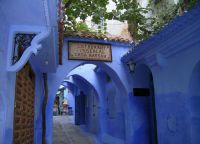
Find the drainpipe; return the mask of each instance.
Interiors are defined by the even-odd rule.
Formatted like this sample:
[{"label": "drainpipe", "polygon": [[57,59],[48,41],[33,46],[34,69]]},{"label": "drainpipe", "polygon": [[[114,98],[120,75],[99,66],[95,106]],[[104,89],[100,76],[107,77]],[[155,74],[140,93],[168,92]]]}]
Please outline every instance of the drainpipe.
[{"label": "drainpipe", "polygon": [[[42,109],[42,144],[45,144],[46,142],[45,137],[46,139],[46,108],[48,96],[48,90],[47,75],[46,73],[43,73],[44,85],[44,97]],[[51,33],[50,20],[48,5],[48,1],[47,0],[43,0],[43,4],[45,12],[46,23],[47,27],[47,31],[42,35],[42,39],[43,39],[47,38],[50,34]]]},{"label": "drainpipe", "polygon": [[45,139],[46,135],[46,108],[48,96],[48,87],[47,78],[47,74],[45,73],[43,73],[44,88],[44,96],[42,108],[42,144],[45,144],[46,143]]}]

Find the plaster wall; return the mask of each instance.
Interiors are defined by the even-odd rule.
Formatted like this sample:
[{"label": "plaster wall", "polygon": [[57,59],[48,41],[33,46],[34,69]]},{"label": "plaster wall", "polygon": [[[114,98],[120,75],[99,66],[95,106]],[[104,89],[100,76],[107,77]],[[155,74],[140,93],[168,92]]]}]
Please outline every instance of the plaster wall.
[{"label": "plaster wall", "polygon": [[100,131],[99,116],[99,108],[98,110],[99,103],[99,99],[95,89],[82,78],[75,76],[76,78],[74,78],[74,84],[78,86],[81,91],[83,91],[86,97],[86,100],[85,115],[86,113],[85,118],[84,115],[80,114],[81,117],[80,118],[82,122],[84,118],[86,120],[86,125],[87,131],[91,132],[89,133],[97,134],[97,136]]},{"label": "plaster wall", "polygon": [[101,136],[104,130],[103,128],[105,124],[106,123],[102,123],[105,121],[104,118],[103,114],[105,113],[105,105],[103,104],[104,96],[105,95],[102,95],[101,87],[99,86],[98,77],[94,71],[94,68],[97,66],[88,64],[87,65],[81,66],[78,67],[68,74],[71,75],[78,75],[89,82],[94,88],[89,87],[85,84],[80,82],[75,84],[85,93],[85,94],[87,98],[86,109],[86,127],[88,131],[94,134],[101,139]]},{"label": "plaster wall", "polygon": [[[94,67],[94,65],[87,65],[81,66],[72,71],[69,75],[77,73],[78,74],[86,79],[93,85],[97,92],[99,96],[99,106],[95,105],[95,109],[99,109],[100,112],[100,116],[95,117],[100,121],[99,123],[101,132],[99,132],[100,141],[107,143],[124,143],[125,137],[125,123],[124,119],[123,106],[122,99],[123,93],[119,90],[120,88],[116,86],[112,80],[110,78],[110,82],[109,82],[105,79],[107,79],[109,74],[107,74],[103,72],[94,71],[94,68],[92,70],[92,66]],[[96,101],[95,99],[91,99],[91,101]],[[93,120],[89,122],[93,123]],[[88,93],[93,93],[92,91]]]},{"label": "plaster wall", "polygon": [[[30,0],[20,0],[16,2],[14,2],[10,0],[7,1],[1,1],[0,7],[3,21],[7,21],[7,24],[9,33],[9,37],[7,41],[8,45],[7,50],[8,50],[12,53],[13,44],[13,40],[15,36],[16,33],[33,33],[37,34],[35,41],[39,39],[41,40],[38,42],[42,44],[42,48],[38,55],[36,57],[34,61],[35,65],[37,65],[38,69],[39,69],[44,72],[54,72],[58,64],[58,45],[57,38],[58,40],[57,19],[57,5],[58,1],[57,0],[53,1],[47,0],[47,5],[45,5],[45,1],[36,0],[33,2]],[[45,65],[45,61],[47,61],[52,64],[50,65]],[[9,56],[9,60],[13,56]],[[8,66],[10,62],[8,62],[6,66]],[[45,38],[44,35],[48,34]],[[42,37],[42,33],[43,34],[43,40]]]},{"label": "plaster wall", "polygon": [[[0,30],[1,34],[2,34],[0,38],[0,78],[1,82],[0,87],[0,126],[1,127],[0,132],[0,143],[9,144],[13,143],[12,142],[13,130],[13,114],[14,106],[15,86],[15,79],[16,73],[8,73],[6,70],[7,61],[8,37],[10,28],[10,24],[8,18],[9,12],[8,14],[7,12],[5,16],[5,6],[6,1],[4,1],[5,3],[1,2],[0,9],[0,26],[1,24]],[[40,73],[34,67],[34,71],[36,74],[36,97],[34,98],[38,99],[41,98],[42,91],[41,86],[42,84],[41,77],[39,77]],[[38,138],[38,129],[41,134],[41,129],[39,130],[39,128],[35,128],[35,133],[36,141],[39,141],[41,144],[41,138],[42,137]],[[39,110],[38,110],[36,111],[37,115],[41,113],[40,111],[39,103],[38,104],[36,99],[36,106]],[[41,123],[37,116],[36,119],[37,123]]]},{"label": "plaster wall", "polygon": [[105,84],[106,89],[105,87],[106,94],[105,96],[107,112],[106,114],[107,124],[107,134],[113,137],[123,140],[125,139],[125,125],[123,109],[124,106],[123,105],[124,103],[120,100],[122,100],[121,98],[122,96],[119,88],[115,86],[115,85],[112,80],[110,82],[106,82]]},{"label": "plaster wall", "polygon": [[68,102],[68,106],[71,107],[72,107],[73,115],[75,111],[75,100],[74,95],[70,92],[67,91],[69,90],[65,90],[65,95],[64,95]]},{"label": "plaster wall", "polygon": [[0,133],[0,143],[3,143],[5,138],[5,131],[6,127],[5,126],[6,122],[5,118],[6,114],[6,94],[8,90],[6,86],[7,80],[7,76],[5,68],[6,63],[5,59],[6,59],[7,38],[8,34],[8,25],[7,21],[5,17],[6,17],[2,11],[1,5],[0,7],[0,25],[1,25],[0,29],[0,33],[2,34],[0,37],[0,81],[1,79],[0,88],[0,128],[1,126]]},{"label": "plaster wall", "polygon": [[[99,134],[101,130],[100,126],[99,111],[100,104],[102,100],[102,98],[99,94],[99,90],[97,86],[97,84],[95,84],[96,80],[95,82],[96,77],[94,72],[94,68],[97,66],[88,64],[87,65],[81,66],[78,67],[69,73],[69,75],[75,75],[75,78],[77,74],[83,78],[81,79],[84,79],[88,81],[92,87],[84,84],[85,83],[80,83],[80,82],[76,84],[82,91],[84,91],[87,100],[86,105],[86,111],[87,119],[86,124],[87,122],[87,128],[89,131],[90,132],[94,134],[99,135]],[[89,78],[88,76],[89,74]]]},{"label": "plaster wall", "polygon": [[36,89],[35,92],[35,115],[34,119],[35,123],[34,124],[34,143],[37,144],[41,144],[42,142],[42,121],[43,123],[42,116],[42,109],[44,94],[45,94],[44,89],[44,82],[42,74],[40,72],[36,72],[35,89]]},{"label": "plaster wall", "polygon": [[[1,34],[0,41],[0,78],[1,82],[0,87],[0,128],[1,126],[0,133],[0,143],[8,144],[12,144],[13,128],[13,112],[14,108],[15,86],[15,80],[16,72],[7,72],[6,68],[7,64],[7,59],[9,46],[13,41],[13,37],[9,34],[13,29],[14,25],[17,31],[22,33],[26,31],[31,32],[41,28],[44,29],[46,25],[46,22],[44,14],[45,13],[43,3],[43,1],[27,1],[21,0],[16,2],[10,1],[0,1],[0,30]],[[35,107],[36,111],[35,112],[35,143],[41,143],[42,129],[41,108],[43,97],[44,92],[43,91],[43,82],[41,72],[37,67],[38,63],[34,61],[34,57],[32,56],[30,61],[31,65],[34,70],[36,77],[36,87],[35,94],[36,92],[35,101]],[[51,11],[52,16],[51,17],[50,22],[53,27],[52,30],[56,29],[57,17],[57,9],[56,5],[57,1],[51,2],[49,0],[49,8]],[[55,31],[51,33],[56,40]],[[44,42],[42,47],[48,46]],[[53,52],[53,49],[49,50]]]},{"label": "plaster wall", "polygon": [[[93,104],[98,106],[98,99],[95,91],[93,87],[89,84],[87,80],[86,80],[80,76],[74,73],[72,82],[69,83],[73,83],[74,86],[70,86],[70,89],[73,89],[73,93],[74,97],[79,96],[81,90],[86,96],[87,102],[86,107],[81,107],[86,110],[86,114],[85,118],[84,116],[81,112],[80,115],[80,121],[84,121],[84,118],[86,121],[86,130],[90,132],[95,134],[98,133],[99,129],[98,127],[99,125],[98,118],[94,118],[93,115],[94,113],[97,117],[98,115],[98,109],[94,109],[93,106]],[[52,109],[49,109],[49,112],[47,116],[47,120],[49,125],[48,124],[47,131],[47,136],[51,137],[47,139],[48,144],[49,143],[53,143],[51,142],[52,138],[50,135],[52,135]]]},{"label": "plaster wall", "polygon": [[[159,141],[162,143],[166,143],[166,140],[168,144],[182,143],[187,142],[193,144],[192,141],[191,136],[195,136],[190,131],[192,124],[191,120],[193,111],[197,110],[198,108],[193,109],[192,111],[191,107],[193,104],[191,100],[192,91],[190,91],[191,81],[192,76],[195,67],[200,60],[199,55],[199,49],[200,43],[196,44],[198,45],[193,45],[193,47],[187,49],[172,57],[167,60],[167,65],[162,69],[156,69],[158,68],[153,69],[154,72],[156,96],[156,102],[157,112],[158,125],[159,137]],[[197,83],[192,85],[192,87],[199,87],[200,85]],[[196,101],[200,101],[197,98]],[[200,124],[196,124],[196,128],[197,126]],[[196,74],[196,79],[198,76]]]},{"label": "plaster wall", "polygon": [[[183,17],[178,17],[172,22],[164,29],[160,32],[148,40],[139,45],[135,50],[133,55],[129,57],[134,59],[136,63],[136,70],[138,65],[143,64],[147,65],[150,69],[153,75],[155,94],[156,114],[157,118],[158,142],[160,144],[180,144],[184,143],[191,144],[195,144],[200,142],[200,140],[197,135],[198,135],[200,131],[199,126],[199,119],[200,113],[198,110],[199,99],[198,90],[200,85],[199,84],[198,64],[200,60],[199,54],[200,52],[200,40],[199,36],[200,32],[199,7],[199,3],[195,8],[187,13]],[[138,101],[132,100],[132,104],[136,105]],[[130,110],[130,115],[132,115],[134,110],[132,108],[132,113]],[[133,78],[135,74],[131,77]],[[134,116],[132,116],[133,121]]]},{"label": "plaster wall", "polygon": [[[63,65],[58,66],[57,71],[56,73],[48,74],[49,95],[48,103],[47,107],[46,112],[49,118],[48,118],[46,122],[48,126],[46,127],[50,128],[46,131],[48,132],[46,139],[47,139],[47,143],[51,143],[52,119],[51,115],[52,111],[53,100],[55,96],[54,94],[56,93],[57,89],[61,83],[70,71],[78,66],[82,64],[88,64],[86,63],[94,64],[101,68],[105,72],[110,74],[111,79],[113,79],[113,80],[117,86],[121,88],[121,97],[124,102],[127,96],[127,95],[126,91],[129,86],[127,81],[128,79],[126,75],[125,69],[123,64],[122,63],[119,58],[120,57],[130,48],[130,45],[126,43],[121,43],[92,39],[82,39],[74,37],[67,37],[69,38],[65,38],[65,40],[63,50]],[[68,49],[67,42],[70,41],[70,40],[88,42],[108,43],[112,44],[112,49],[113,59],[112,63],[107,63],[91,61],[85,62],[87,61],[76,61],[68,60],[68,56],[67,49]],[[83,71],[84,74],[87,75],[86,79],[90,79],[91,81],[95,81],[91,79],[95,78],[91,75],[88,75],[88,73]],[[96,87],[95,84],[97,83],[93,83],[94,85],[92,86]]]},{"label": "plaster wall", "polygon": [[[193,75],[196,66],[200,60],[199,55],[200,51],[199,50],[200,44],[199,39],[200,29],[199,24],[200,22],[198,18],[197,20],[192,22],[194,23],[185,27],[184,31],[178,33],[173,37],[171,39],[171,43],[173,43],[173,47],[177,49],[182,47],[182,50],[169,57],[165,61],[165,65],[161,68],[152,68],[154,75],[156,83],[156,106],[159,110],[157,108],[158,121],[159,141],[162,143],[167,143],[171,144],[180,143],[189,143],[194,144],[200,142],[197,135],[200,131],[198,130],[192,130],[195,124],[196,129],[199,125],[199,121],[192,116],[192,113],[198,109],[198,107],[194,108],[193,105],[192,94],[193,90],[191,91],[190,87],[199,87],[198,83],[191,83],[191,79]],[[182,45],[179,45],[179,38],[185,39],[184,43],[182,40]],[[196,79],[198,79],[198,75],[195,75]],[[199,98],[194,101],[199,102]],[[200,113],[198,113],[199,118]]]},{"label": "plaster wall", "polygon": [[[18,2],[16,3],[11,0],[6,0],[8,1],[1,1],[1,5],[0,6],[3,10],[2,14],[3,13],[6,17],[6,20],[7,18],[9,24],[14,25],[25,25],[46,26],[43,1],[37,0],[34,1],[34,2],[30,0],[18,0]],[[51,21],[51,25],[53,26],[57,26],[57,0],[51,2],[48,0],[48,3],[49,9],[51,13],[52,14],[50,19]],[[5,18],[4,16],[3,18]]]},{"label": "plaster wall", "polygon": [[[102,95],[102,92],[107,90],[101,87],[106,85],[105,81],[102,81],[102,79],[105,79],[105,75],[106,74],[102,75],[97,72],[95,74],[94,71],[87,71],[87,68],[83,68],[87,74],[87,75],[85,74],[80,75],[81,71],[79,69],[79,75],[83,77],[84,78],[89,78],[86,76],[89,74],[93,80],[89,79],[90,83],[94,86],[98,93],[99,97],[99,103],[97,103],[97,99],[96,99],[94,91],[92,89],[88,89],[84,88],[85,92],[86,94],[87,92],[88,100],[88,104],[87,111],[88,115],[87,120],[87,129],[91,132],[95,134],[99,137],[99,141],[101,141],[105,143],[123,143],[125,134],[124,131],[124,126],[125,126],[123,114],[122,110],[119,108],[117,108],[117,106],[114,101],[120,101],[118,96],[114,93],[114,94],[110,93],[108,94],[112,94],[108,96],[110,100],[109,99],[110,103],[106,103],[106,99],[107,99],[106,95]],[[108,113],[112,112],[110,111],[115,111],[116,114],[112,114],[112,116],[108,117]],[[115,89],[115,88],[112,84],[109,88],[110,90]],[[96,131],[97,130],[100,130],[97,134]],[[99,111],[99,115],[97,112],[95,111]],[[108,110],[107,106],[108,108],[109,106],[109,112]],[[91,74],[93,73],[96,75]],[[113,99],[111,98],[116,97]],[[121,113],[118,112],[121,111]]]},{"label": "plaster wall", "polygon": [[[43,6],[42,1],[36,1],[36,2],[20,0],[17,4],[10,1],[1,1],[0,10],[0,26],[1,24],[0,31],[4,36],[0,38],[0,78],[3,84],[5,84],[1,86],[0,96],[2,109],[0,109],[0,124],[1,128],[0,133],[0,142],[8,144],[12,143],[13,121],[14,98],[15,92],[15,79],[16,73],[10,73],[6,72],[7,47],[8,43],[12,43],[12,38],[8,40],[8,34],[11,29],[11,25],[19,26],[22,31],[27,28],[27,25],[31,26],[28,29],[31,30],[37,28],[34,26],[46,26]],[[50,53],[48,56],[44,55],[49,45],[44,40],[43,45],[46,49],[40,52],[44,54],[40,54],[38,57],[31,56],[30,62],[34,70],[36,77],[35,116],[35,143],[41,143],[42,129],[42,112],[41,114],[43,97],[44,93],[43,88],[43,80],[41,72],[44,71],[53,72],[51,65],[44,65],[47,56],[50,60],[50,55],[53,57],[56,58],[57,51],[50,49]],[[126,52],[130,46],[126,44],[114,42],[110,42],[102,40],[86,39],[81,41],[83,41],[107,43],[111,43],[113,47],[113,62],[111,63],[91,62],[103,68],[107,72],[111,73],[111,77],[115,80],[116,85],[122,88],[121,94],[126,98],[126,86],[129,85],[125,82],[126,78],[124,72],[124,68],[119,58],[122,54]],[[74,68],[85,62],[81,61],[69,61],[67,60],[66,39],[65,43],[65,47],[63,48],[64,54],[63,58],[64,64],[63,66],[59,66],[55,74],[48,74],[50,105],[48,105],[47,110],[48,116],[52,116],[52,111],[51,107],[53,98],[61,82],[68,73]],[[53,35],[50,39],[56,40],[56,34],[54,33],[56,30],[56,14],[54,13],[51,18],[52,31]],[[50,3],[49,8],[52,13],[56,9],[55,5],[56,1],[52,3]],[[95,95],[90,89],[86,91],[91,93],[87,95]],[[50,135],[47,134],[47,142],[51,143],[48,138]],[[71,38],[71,40],[81,40],[78,38]],[[50,119],[47,125],[52,123]],[[90,80],[92,81],[97,82],[96,80]],[[51,55],[52,52],[54,56]],[[55,63],[52,65],[56,65]],[[105,112],[104,110],[101,111]]]},{"label": "plaster wall", "polygon": [[[14,103],[15,91],[15,87],[16,73],[6,73],[6,70],[2,68],[1,70],[4,70],[4,74],[0,73],[4,76],[0,78],[4,84],[0,87],[4,90],[1,90],[3,99],[1,102],[3,103],[0,105],[4,106],[2,109],[0,117],[1,121],[0,122],[1,129],[0,142],[7,144],[11,144],[13,139],[13,121],[14,115],[13,117],[14,111]],[[41,123],[42,125],[41,114],[41,107],[42,103],[43,89],[42,90],[43,83],[41,75],[42,74],[35,69],[34,70],[34,66],[32,66],[36,76],[36,80],[35,97],[35,131],[34,135],[35,139],[35,143],[41,143],[41,134],[42,130]]]},{"label": "plaster wall", "polygon": [[152,144],[156,144],[156,131],[154,115],[154,109],[153,100],[154,96],[153,85],[153,80],[151,80],[151,72],[147,66],[145,65],[136,65],[134,73],[132,73],[133,82],[132,84],[131,82],[132,88],[147,88],[151,91],[150,92],[149,96],[137,95],[135,95],[134,90],[134,89],[131,90],[133,91],[129,93],[129,103],[130,107],[129,116],[130,125],[129,129],[130,131],[130,135],[128,143],[133,143]]}]

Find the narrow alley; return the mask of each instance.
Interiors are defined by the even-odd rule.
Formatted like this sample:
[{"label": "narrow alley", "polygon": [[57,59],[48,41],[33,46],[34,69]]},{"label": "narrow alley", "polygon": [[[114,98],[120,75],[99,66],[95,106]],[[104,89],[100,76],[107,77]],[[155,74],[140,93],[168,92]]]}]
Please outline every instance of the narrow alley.
[{"label": "narrow alley", "polygon": [[95,142],[89,134],[85,132],[80,127],[73,124],[74,123],[73,119],[74,120],[73,116],[54,116],[53,119],[54,128],[53,131],[53,144],[94,144]]},{"label": "narrow alley", "polygon": [[0,122],[0,144],[200,144],[200,0],[0,0]]}]

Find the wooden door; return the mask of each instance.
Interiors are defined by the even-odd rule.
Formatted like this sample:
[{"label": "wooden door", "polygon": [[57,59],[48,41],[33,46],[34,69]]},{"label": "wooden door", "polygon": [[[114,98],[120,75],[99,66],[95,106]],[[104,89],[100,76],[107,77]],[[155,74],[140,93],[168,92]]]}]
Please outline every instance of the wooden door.
[{"label": "wooden door", "polygon": [[34,109],[35,89],[35,76],[33,71],[32,70],[30,65],[28,64],[26,64],[23,68],[23,69],[18,72],[16,78],[16,87],[15,96],[14,115],[14,123],[13,144],[33,144],[34,142]]}]

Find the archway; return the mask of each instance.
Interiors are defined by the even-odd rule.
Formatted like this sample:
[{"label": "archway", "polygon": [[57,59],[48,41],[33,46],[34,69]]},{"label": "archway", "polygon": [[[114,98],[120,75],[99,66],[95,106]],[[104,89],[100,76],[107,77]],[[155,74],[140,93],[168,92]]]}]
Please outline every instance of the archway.
[{"label": "archway", "polygon": [[[91,65],[91,63],[96,65],[97,69],[101,69],[103,72],[108,73],[109,73],[110,78],[111,78],[117,87],[117,89],[119,89],[121,90],[119,95],[122,96],[119,98],[123,99],[126,95],[126,91],[123,84],[122,83],[120,79],[114,70],[106,64],[102,62],[89,62],[86,64],[90,63]],[[60,67],[60,71],[58,71],[56,75],[52,74],[49,78],[49,84],[51,84],[49,90],[52,92],[48,92],[51,94],[54,93],[56,88],[55,87],[59,88],[58,82],[62,82],[61,79],[63,80],[66,76],[66,70],[69,74],[69,69],[64,66],[63,65],[61,69]],[[48,125],[47,128],[48,133],[46,138],[47,142],[47,143],[51,143],[51,140],[52,134],[50,133],[52,128],[51,127],[51,121],[52,123],[51,117],[48,113],[50,112],[49,109],[52,108],[53,103],[52,101],[53,95],[51,96],[50,94],[48,101],[46,112],[48,117],[46,121],[47,125]],[[122,126],[121,128],[123,132],[123,135],[125,135],[125,121],[123,115],[123,111],[124,109],[122,108],[121,114],[117,115],[121,117],[122,118],[119,120],[124,122],[120,125]],[[86,65],[85,61],[84,63],[76,63],[71,69],[75,70],[74,69],[85,64]],[[125,139],[125,136],[120,136],[120,138]],[[104,115],[106,114],[101,114],[101,116]],[[103,129],[102,127],[101,130]],[[98,91],[100,91],[99,89]],[[103,121],[102,123],[104,123]]]},{"label": "archway", "polygon": [[191,144],[196,144],[200,143],[200,136],[199,138],[200,130],[200,90],[200,62],[198,62],[194,68],[192,72],[192,74],[189,87],[189,106],[190,116],[191,126],[190,124],[191,132]]},{"label": "archway", "polygon": [[[120,94],[121,101],[127,102],[128,90],[127,77],[125,72],[124,71],[124,66],[120,59],[121,55],[127,51],[130,47],[130,43],[121,43],[96,39],[92,39],[73,37],[66,37],[64,40],[64,45],[62,51],[62,58],[63,64],[58,66],[55,73],[48,74],[48,93],[49,93],[47,102],[46,113],[47,117],[46,123],[47,127],[46,131],[49,131],[46,135],[46,142],[49,144],[53,143],[52,142],[52,136],[51,132],[52,126],[52,119],[50,115],[47,114],[51,112],[51,110],[53,103],[53,98],[60,84],[67,75],[68,74],[74,69],[82,65],[87,64],[93,64],[109,75],[117,87],[117,89],[120,89]],[[99,43],[108,44],[112,46],[112,62],[96,61],[73,60],[69,60],[69,51],[67,50],[69,47],[68,42],[70,41],[91,42],[95,42]],[[126,127],[128,127],[128,123],[122,117],[121,121],[123,121],[122,128],[123,130],[126,124]],[[123,111],[117,116],[124,117],[123,114],[126,109],[124,106],[126,106],[126,104],[122,106]],[[124,132],[126,136],[126,138],[128,137],[127,133]]]},{"label": "archway", "polygon": [[132,104],[131,104],[134,109],[136,109],[134,115],[137,115],[137,120],[133,123],[135,123],[139,124],[136,126],[132,136],[132,143],[152,144],[157,144],[157,128],[155,102],[154,89],[153,76],[151,71],[149,67],[143,64],[138,64],[140,65],[136,65],[135,71],[133,75],[134,84],[133,87],[133,95],[131,99],[132,100]]},{"label": "archway", "polygon": [[[78,75],[73,75],[73,80],[76,85],[80,88],[80,92],[78,97],[76,97],[80,102],[81,104],[83,100],[85,103],[80,105],[83,105],[85,106],[85,114],[83,114],[84,112],[79,111],[82,113],[81,116],[81,117],[85,119],[82,119],[81,122],[86,124],[88,131],[92,133],[97,135],[99,134],[101,130],[100,123],[99,108],[99,104],[101,100],[97,91],[95,87],[85,79],[82,77]],[[77,100],[76,102],[76,106],[78,106],[79,104]],[[82,109],[81,107],[80,109]]]},{"label": "archway", "polygon": [[64,86],[65,90],[66,88],[65,98],[67,101],[69,109],[68,107],[68,113],[69,115],[73,115],[73,124],[75,121],[74,117],[75,111],[75,96],[77,95],[78,87],[76,85],[69,82],[65,80],[64,80],[62,84],[60,85]]},{"label": "archway", "polygon": [[111,143],[109,142],[111,139],[112,143],[124,143],[126,134],[125,129],[125,120],[124,107],[125,103],[121,97],[123,96],[123,93],[121,93],[120,89],[111,78],[109,75],[105,74],[106,78],[106,82],[104,83],[105,87],[105,99],[104,97],[106,111],[105,118],[105,132],[102,139],[103,141],[103,143]]},{"label": "archway", "polygon": [[[99,127],[99,113],[98,104],[99,99],[96,91],[92,85],[86,80],[80,76],[78,75],[70,75],[70,80],[66,80],[61,84],[65,86],[60,87],[61,91],[62,89],[63,91],[64,87],[68,87],[72,92],[75,98],[75,112],[74,110],[75,116],[75,120],[73,123],[71,115],[66,115],[58,116],[54,117],[54,143],[59,143],[60,140],[65,141],[65,143],[70,143],[71,140],[75,143],[80,143],[80,138],[83,142],[87,143],[91,143],[87,136],[86,137],[80,133],[80,129],[83,129],[89,132],[94,134],[98,134],[100,130]],[[61,101],[63,100],[62,96],[61,97]],[[92,106],[96,105],[96,107]],[[57,128],[61,126],[61,128]]]},{"label": "archway", "polygon": [[[85,79],[90,79],[91,77],[91,82],[94,87],[96,88],[101,100],[100,108],[101,112],[101,131],[102,129],[101,137],[102,143],[107,143],[110,139],[114,142],[119,141],[121,142],[125,140],[125,124],[123,108],[123,94],[121,90],[120,92],[120,87],[117,86],[115,82],[110,76],[111,75],[107,73],[100,68],[101,67],[96,66],[94,70],[93,74],[92,74],[87,71],[87,75],[89,75],[89,77],[86,76]],[[78,73],[83,76],[85,74]]]}]

